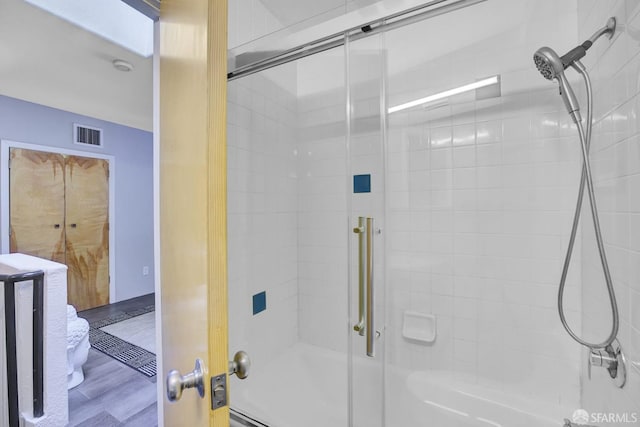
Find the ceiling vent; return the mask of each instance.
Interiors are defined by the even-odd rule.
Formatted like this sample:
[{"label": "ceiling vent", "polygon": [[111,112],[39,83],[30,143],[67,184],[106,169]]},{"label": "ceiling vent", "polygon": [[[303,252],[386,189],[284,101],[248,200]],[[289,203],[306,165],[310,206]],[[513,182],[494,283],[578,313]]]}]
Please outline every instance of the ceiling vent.
[{"label": "ceiling vent", "polygon": [[82,125],[74,124],[74,144],[89,145],[95,147],[103,147],[103,130],[98,128]]}]

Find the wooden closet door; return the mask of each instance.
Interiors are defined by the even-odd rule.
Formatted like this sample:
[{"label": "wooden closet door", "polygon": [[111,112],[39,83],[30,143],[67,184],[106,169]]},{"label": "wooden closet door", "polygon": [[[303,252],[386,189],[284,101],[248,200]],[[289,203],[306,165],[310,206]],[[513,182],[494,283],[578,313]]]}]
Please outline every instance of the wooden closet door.
[{"label": "wooden closet door", "polygon": [[10,186],[9,200],[10,210],[10,253],[18,252],[52,260],[61,263],[65,263],[65,190],[64,157],[60,154],[15,148],[10,148],[10,172],[9,176]]},{"label": "wooden closet door", "polygon": [[65,168],[66,208],[66,263],[68,267],[68,300],[78,311],[107,304],[109,304],[109,164],[106,160],[67,155]]}]

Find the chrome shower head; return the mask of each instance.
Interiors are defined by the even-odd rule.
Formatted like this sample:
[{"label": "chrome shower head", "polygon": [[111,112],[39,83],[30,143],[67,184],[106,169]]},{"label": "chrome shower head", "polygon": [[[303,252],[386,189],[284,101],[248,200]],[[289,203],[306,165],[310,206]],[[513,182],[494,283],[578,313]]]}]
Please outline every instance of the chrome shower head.
[{"label": "chrome shower head", "polygon": [[538,71],[548,80],[552,80],[560,74],[562,74],[565,68],[561,59],[555,51],[548,47],[542,47],[535,52],[533,58]]},{"label": "chrome shower head", "polygon": [[[564,74],[564,69],[569,65],[565,65],[563,60],[555,51],[548,47],[542,47],[536,51],[533,57],[538,70],[546,79],[550,80],[557,79],[559,86],[560,94],[564,102],[568,112],[576,124],[581,121],[578,102]],[[572,63],[577,60],[576,58]]]},{"label": "chrome shower head", "polygon": [[574,122],[578,124],[581,120],[579,110],[579,105],[575,96],[564,74],[564,70],[570,66],[572,66],[578,70],[584,69],[579,60],[585,56],[587,51],[597,39],[606,34],[611,38],[615,32],[616,26],[616,19],[612,16],[607,22],[606,26],[600,29],[589,39],[560,57],[555,51],[548,47],[542,47],[535,52],[533,58],[538,70],[546,79],[551,80],[555,79],[558,81],[560,92],[566,107]]}]

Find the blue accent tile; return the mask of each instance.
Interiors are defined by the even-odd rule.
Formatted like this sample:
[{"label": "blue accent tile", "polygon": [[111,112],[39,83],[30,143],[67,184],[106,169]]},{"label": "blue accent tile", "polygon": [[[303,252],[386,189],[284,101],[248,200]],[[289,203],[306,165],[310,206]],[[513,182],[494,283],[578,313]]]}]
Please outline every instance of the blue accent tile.
[{"label": "blue accent tile", "polygon": [[370,174],[364,174],[362,175],[353,175],[353,193],[371,193],[371,178]]},{"label": "blue accent tile", "polygon": [[265,310],[266,310],[266,292],[264,291],[257,294],[253,295],[253,315],[255,315]]}]

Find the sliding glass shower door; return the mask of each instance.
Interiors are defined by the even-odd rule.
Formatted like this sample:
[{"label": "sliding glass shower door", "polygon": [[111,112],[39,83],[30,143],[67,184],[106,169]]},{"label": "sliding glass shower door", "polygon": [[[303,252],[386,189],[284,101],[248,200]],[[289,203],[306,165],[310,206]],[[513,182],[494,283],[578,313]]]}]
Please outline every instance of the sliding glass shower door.
[{"label": "sliding glass shower door", "polygon": [[383,363],[385,356],[385,275],[384,270],[385,248],[385,221],[384,202],[385,198],[384,159],[384,86],[385,56],[381,36],[360,38],[359,33],[346,37],[345,47],[347,84],[346,98],[347,106],[347,127],[349,186],[351,270],[350,290],[351,294],[350,319],[350,426],[383,427],[384,389]]},{"label": "sliding glass shower door", "polygon": [[343,49],[335,49],[229,82],[228,164],[229,298],[230,351],[245,350],[253,361],[248,379],[231,379],[231,407],[233,416],[270,426],[348,427],[349,278],[348,273],[349,250],[347,127],[345,101],[345,57]]},{"label": "sliding glass shower door", "polygon": [[[358,427],[553,426],[573,411],[580,403],[580,350],[565,337],[555,316],[555,287],[580,172],[579,152],[555,89],[537,76],[530,56],[541,41],[550,39],[538,21],[556,15],[557,2],[488,1],[385,31],[366,28],[347,33],[344,45],[229,82],[229,282],[230,350],[246,350],[253,362],[248,379],[231,381],[231,407],[236,417],[274,427]],[[579,319],[579,265],[571,271],[567,299],[574,325]],[[554,37],[569,38],[570,29],[561,29]],[[513,20],[501,20],[506,12]]]},{"label": "sliding glass shower door", "polygon": [[231,409],[236,418],[275,427],[383,426],[384,294],[384,111],[382,97],[384,62],[379,36],[350,42],[340,47],[229,82],[228,139],[229,341],[230,351],[245,350],[253,361],[248,379],[231,379]]}]

